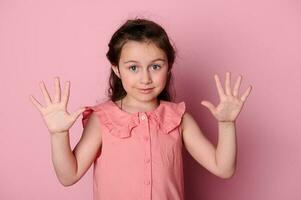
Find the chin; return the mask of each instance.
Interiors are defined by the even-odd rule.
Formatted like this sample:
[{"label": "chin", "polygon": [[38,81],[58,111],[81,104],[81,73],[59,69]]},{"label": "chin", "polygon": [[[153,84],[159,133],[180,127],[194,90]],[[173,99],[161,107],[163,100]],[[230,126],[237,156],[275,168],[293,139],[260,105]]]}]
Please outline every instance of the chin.
[{"label": "chin", "polygon": [[141,100],[142,101],[151,101],[157,98],[159,94],[158,94],[154,92],[146,94],[137,93],[139,94],[136,95],[137,99]]}]

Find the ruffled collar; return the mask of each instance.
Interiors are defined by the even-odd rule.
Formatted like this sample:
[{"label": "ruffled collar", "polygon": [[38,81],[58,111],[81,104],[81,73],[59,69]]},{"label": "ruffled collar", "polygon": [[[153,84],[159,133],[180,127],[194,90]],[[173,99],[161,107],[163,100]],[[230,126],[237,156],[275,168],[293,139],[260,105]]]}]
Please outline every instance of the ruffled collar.
[{"label": "ruffled collar", "polygon": [[112,135],[122,138],[130,137],[133,129],[140,124],[140,117],[143,115],[147,115],[148,119],[154,121],[157,126],[157,131],[163,134],[167,134],[180,125],[181,118],[185,110],[185,103],[183,102],[179,103],[175,103],[163,100],[160,100],[160,103],[158,107],[152,111],[142,112],[129,113],[125,111],[120,109],[113,100],[109,100],[102,104],[102,106],[98,107],[103,109],[99,113],[104,123],[109,130]]},{"label": "ruffled collar", "polygon": [[119,115],[128,115],[133,116],[131,115],[137,116],[142,113],[144,113],[148,115],[149,117],[149,115],[153,115],[154,113],[158,112],[159,108],[160,110],[161,108],[165,102],[166,101],[160,100],[159,101],[159,105],[155,109],[151,111],[141,112],[130,113],[123,110],[114,102],[112,100],[108,100],[107,103],[111,105],[114,110],[115,108],[116,112],[119,112]]}]

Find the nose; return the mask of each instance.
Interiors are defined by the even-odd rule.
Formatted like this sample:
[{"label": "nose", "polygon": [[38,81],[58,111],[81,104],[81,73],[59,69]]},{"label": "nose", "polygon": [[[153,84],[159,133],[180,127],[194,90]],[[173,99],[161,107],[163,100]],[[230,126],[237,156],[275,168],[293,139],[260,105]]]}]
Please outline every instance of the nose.
[{"label": "nose", "polygon": [[150,72],[147,70],[143,70],[141,79],[141,83],[146,84],[148,84],[152,82]]}]

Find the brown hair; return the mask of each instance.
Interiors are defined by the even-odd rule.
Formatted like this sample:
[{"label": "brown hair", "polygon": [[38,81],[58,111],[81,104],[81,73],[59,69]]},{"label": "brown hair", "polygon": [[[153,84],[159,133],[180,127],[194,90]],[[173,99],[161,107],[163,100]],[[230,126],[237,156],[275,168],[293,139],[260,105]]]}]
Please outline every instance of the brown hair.
[{"label": "brown hair", "polygon": [[[109,49],[106,56],[111,64],[117,66],[119,70],[119,62],[121,51],[123,46],[127,41],[150,42],[154,43],[156,46],[164,51],[167,57],[168,63],[168,71],[169,71],[165,87],[162,92],[158,96],[158,100],[172,101],[175,97],[170,95],[170,87],[172,86],[173,76],[171,72],[172,67],[175,60],[175,50],[171,44],[167,34],[163,28],[158,24],[150,20],[138,18],[134,18],[126,21],[113,35],[108,45]],[[126,95],[126,91],[125,91],[119,78],[111,68],[109,80],[108,97],[113,101],[121,99]]]}]

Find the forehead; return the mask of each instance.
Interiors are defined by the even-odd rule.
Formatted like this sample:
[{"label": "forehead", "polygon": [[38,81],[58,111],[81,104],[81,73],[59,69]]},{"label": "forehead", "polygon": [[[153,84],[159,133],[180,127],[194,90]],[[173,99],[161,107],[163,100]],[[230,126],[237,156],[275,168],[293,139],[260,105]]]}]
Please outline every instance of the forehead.
[{"label": "forehead", "polygon": [[128,41],[123,45],[121,53],[120,60],[124,61],[128,60],[145,61],[150,61],[159,58],[165,59],[167,61],[165,52],[161,49],[156,46],[153,42],[142,42],[132,41]]}]

